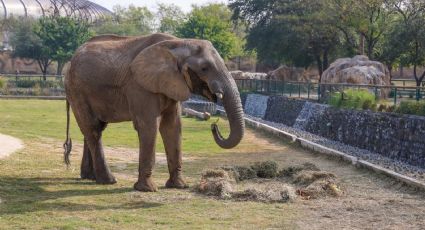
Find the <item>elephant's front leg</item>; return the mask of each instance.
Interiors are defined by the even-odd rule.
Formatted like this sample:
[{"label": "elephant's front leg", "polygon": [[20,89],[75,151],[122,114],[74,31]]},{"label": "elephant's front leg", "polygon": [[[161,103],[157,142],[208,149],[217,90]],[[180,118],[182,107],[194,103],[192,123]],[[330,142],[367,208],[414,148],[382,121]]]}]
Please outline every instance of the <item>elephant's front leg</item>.
[{"label": "elephant's front leg", "polygon": [[186,188],[188,187],[183,179],[182,174],[182,163],[181,140],[181,120],[179,110],[179,106],[177,103],[173,106],[170,106],[162,115],[160,126],[160,131],[164,144],[167,157],[168,166],[170,177],[166,183],[166,188]]},{"label": "elephant's front leg", "polygon": [[137,183],[135,183],[134,188],[137,190],[147,192],[154,192],[158,190],[152,179],[152,173],[155,162],[155,148],[156,140],[158,125],[157,118],[149,120],[146,120],[135,122],[135,126],[138,132],[139,138],[140,147],[139,158],[139,175]]}]

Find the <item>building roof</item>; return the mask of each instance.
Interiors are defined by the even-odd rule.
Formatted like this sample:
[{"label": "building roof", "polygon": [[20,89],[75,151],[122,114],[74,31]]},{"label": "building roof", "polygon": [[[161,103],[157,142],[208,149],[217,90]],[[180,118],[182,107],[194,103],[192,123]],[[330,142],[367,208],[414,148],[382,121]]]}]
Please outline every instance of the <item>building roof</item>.
[{"label": "building roof", "polygon": [[20,17],[20,16],[37,18],[43,16],[58,14],[62,16],[75,16],[79,18],[86,19],[91,22],[96,21],[104,17],[113,14],[109,10],[99,5],[89,1],[85,0],[0,0],[0,18],[4,19],[12,17]]}]

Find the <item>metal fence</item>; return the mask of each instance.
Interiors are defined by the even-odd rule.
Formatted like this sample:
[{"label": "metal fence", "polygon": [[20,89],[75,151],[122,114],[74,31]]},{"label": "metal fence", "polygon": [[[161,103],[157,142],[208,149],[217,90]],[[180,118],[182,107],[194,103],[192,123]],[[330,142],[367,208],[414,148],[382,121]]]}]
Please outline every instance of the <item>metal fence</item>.
[{"label": "metal fence", "polygon": [[41,75],[21,74],[1,74],[0,76],[6,79],[4,86],[0,88],[0,95],[7,96],[65,96],[64,86],[63,75],[47,75],[45,76]]},{"label": "metal fence", "polygon": [[241,93],[256,93],[270,95],[282,95],[290,97],[307,99],[310,100],[322,101],[322,102],[326,101],[329,96],[336,92],[342,92],[348,89],[358,89],[356,90],[364,89],[374,94],[377,100],[391,100],[395,105],[402,100],[424,100],[425,92],[425,87],[397,86],[384,86],[370,85],[348,84],[307,83],[303,82],[289,82],[274,80],[264,80],[247,79],[243,80],[235,80]]}]

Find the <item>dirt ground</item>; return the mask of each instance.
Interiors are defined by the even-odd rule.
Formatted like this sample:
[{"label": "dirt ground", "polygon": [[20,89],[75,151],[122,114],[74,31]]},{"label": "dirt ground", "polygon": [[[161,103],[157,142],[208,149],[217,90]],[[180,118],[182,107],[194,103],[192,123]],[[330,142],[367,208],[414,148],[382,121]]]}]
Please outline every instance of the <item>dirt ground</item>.
[{"label": "dirt ground", "polygon": [[[344,191],[344,195],[340,197],[329,197],[311,200],[298,200],[289,204],[295,208],[299,217],[296,221],[296,225],[301,229],[425,229],[425,197],[424,193],[405,186],[387,177],[378,175],[369,171],[356,168],[348,164],[331,159],[285,144],[273,144],[277,141],[258,134],[248,132],[246,137],[250,142],[261,143],[262,147],[261,152],[249,153],[240,153],[229,155],[222,155],[205,158],[198,156],[190,156],[184,157],[185,168],[205,166],[205,168],[212,167],[218,167],[226,165],[244,165],[259,161],[272,160],[277,161],[280,167],[285,167],[302,164],[308,162],[313,163],[322,170],[335,174],[340,179],[340,185]],[[112,167],[121,171],[114,174],[119,178],[136,180],[137,170],[125,170],[130,162],[134,164],[138,158],[137,149],[115,148],[106,148],[106,155],[111,163]],[[192,185],[197,182],[202,171],[200,170],[192,174],[184,174]],[[166,165],[166,159],[164,153],[157,153],[157,165]],[[77,145],[78,153],[81,149],[81,145]],[[213,199],[208,196],[204,199]]]},{"label": "dirt ground", "polygon": [[23,148],[23,146],[22,141],[16,138],[9,136],[1,134],[0,135],[0,159],[8,156],[14,152],[19,150]]},{"label": "dirt ground", "polygon": [[[295,211],[295,217],[292,221],[296,229],[425,229],[425,197],[423,192],[413,190],[402,185],[389,178],[375,174],[369,171],[356,168],[348,164],[324,157],[284,143],[275,145],[277,139],[271,139],[258,134],[248,131],[246,137],[251,143],[260,144],[261,149],[253,149],[248,153],[243,152],[223,153],[211,156],[203,156],[184,153],[184,174],[191,187],[198,182],[203,169],[232,165],[246,165],[261,161],[272,160],[277,161],[280,168],[296,165],[300,165],[308,162],[313,163],[322,170],[336,175],[339,179],[339,184],[344,191],[344,195],[340,197],[327,197],[310,200],[297,199],[296,201],[285,204]],[[105,152],[113,173],[119,181],[124,180],[137,181],[138,149],[106,147]],[[163,203],[174,202],[190,202],[195,198],[210,200],[216,199],[194,193],[191,189],[181,191],[174,191],[160,192],[154,195],[155,202]],[[164,153],[158,153],[156,160],[157,165],[154,174],[155,181],[160,186],[165,180],[167,175],[166,168],[166,159]],[[48,139],[35,143],[30,143],[40,149],[55,146],[54,152],[58,153],[57,158],[61,157],[61,143]],[[81,157],[82,145],[75,142],[72,159],[77,168]],[[144,194],[132,191],[129,196],[133,198],[144,196]],[[276,211],[276,204],[265,204],[272,212]],[[240,201],[218,201],[223,202],[242,202]]]}]

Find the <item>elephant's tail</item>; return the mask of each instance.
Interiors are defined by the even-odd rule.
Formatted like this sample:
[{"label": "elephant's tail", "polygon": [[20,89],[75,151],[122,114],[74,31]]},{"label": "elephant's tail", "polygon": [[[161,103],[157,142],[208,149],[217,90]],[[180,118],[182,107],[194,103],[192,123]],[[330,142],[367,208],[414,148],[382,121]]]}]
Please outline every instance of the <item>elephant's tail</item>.
[{"label": "elephant's tail", "polygon": [[72,148],[72,140],[71,140],[69,132],[70,128],[70,105],[67,99],[66,101],[66,106],[67,118],[66,137],[65,143],[63,144],[64,152],[64,161],[67,166],[71,165],[70,164],[70,156]]}]

